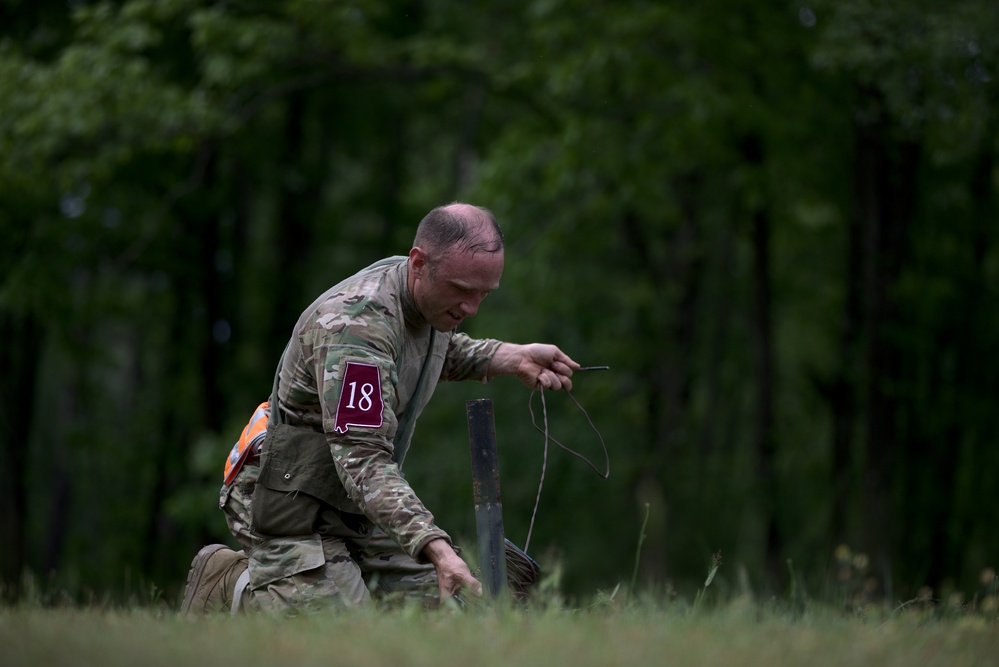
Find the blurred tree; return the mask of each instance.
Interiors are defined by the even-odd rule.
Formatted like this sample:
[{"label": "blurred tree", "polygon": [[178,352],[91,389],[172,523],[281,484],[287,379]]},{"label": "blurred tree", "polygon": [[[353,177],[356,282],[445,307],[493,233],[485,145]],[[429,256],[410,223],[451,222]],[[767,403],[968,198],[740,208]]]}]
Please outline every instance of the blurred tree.
[{"label": "blurred tree", "polygon": [[[71,4],[6,1],[0,7],[0,326],[4,342],[0,435],[6,462],[0,495],[3,580],[13,596],[22,570],[42,574],[75,591],[126,588],[123,571],[174,587],[200,542],[228,538],[214,505],[222,458],[249,411],[266,395],[277,359],[299,310],[336,279],[385,254],[406,251],[418,219],[432,206],[458,197],[487,204],[501,217],[509,242],[505,282],[468,331],[511,340],[552,339],[584,363],[611,364],[611,373],[579,376],[575,391],[610,446],[613,475],[605,482],[559,452],[550,458],[532,549],[567,562],[566,587],[577,592],[613,585],[629,574],[643,506],[652,508],[641,568],[645,585],[697,586],[712,553],[745,566],[752,587],[782,588],[788,557],[821,576],[826,556],[839,541],[870,552],[885,583],[906,589],[974,576],[998,545],[980,509],[996,499],[985,472],[997,463],[990,403],[996,373],[987,351],[999,325],[988,306],[997,290],[996,225],[995,13],[984,0],[909,5],[861,0],[760,5],[522,0],[481,6],[447,0],[132,1]],[[467,464],[465,436],[458,397],[496,397],[510,534],[525,535],[541,466],[540,436],[530,423],[524,389],[501,381],[485,387],[444,387],[422,421],[406,473],[450,531],[472,536]],[[601,455],[585,420],[557,395],[548,402],[555,433],[598,462]]]},{"label": "blurred tree", "polygon": [[[849,265],[840,372],[830,384],[837,429],[836,474],[841,479],[853,468],[846,461],[859,454],[863,463],[862,503],[852,530],[844,530],[844,515],[838,515],[832,528],[848,533],[871,554],[889,596],[893,582],[903,582],[909,593],[925,580],[935,586],[960,572],[958,555],[966,549],[955,528],[964,522],[953,510],[964,454],[953,443],[965,441],[965,429],[977,420],[946,409],[943,397],[968,384],[936,366],[950,367],[975,347],[962,333],[960,343],[944,332],[952,328],[945,317],[931,322],[918,315],[938,302],[941,276],[966,276],[966,257],[994,251],[994,237],[981,235],[982,213],[994,208],[995,184],[990,165],[995,152],[994,97],[990,72],[997,62],[989,34],[996,16],[979,3],[926,3],[918,7],[895,3],[880,7],[863,1],[828,6],[828,23],[813,57],[820,69],[847,76],[853,128],[853,210],[849,227]],[[925,254],[928,247],[963,248],[951,257],[959,262],[948,269]],[[991,176],[975,178],[952,172],[955,162],[984,166]],[[992,290],[988,273],[976,273],[978,288],[961,296]]]}]

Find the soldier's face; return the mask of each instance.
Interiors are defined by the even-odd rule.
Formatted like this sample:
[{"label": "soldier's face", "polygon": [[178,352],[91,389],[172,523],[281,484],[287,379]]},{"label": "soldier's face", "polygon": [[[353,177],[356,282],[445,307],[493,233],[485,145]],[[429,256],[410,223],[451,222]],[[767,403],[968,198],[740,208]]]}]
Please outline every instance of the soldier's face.
[{"label": "soldier's face", "polygon": [[496,253],[478,252],[451,252],[429,258],[420,248],[414,248],[410,255],[411,291],[417,307],[426,320],[437,330],[442,332],[454,330],[464,319],[475,315],[483,299],[499,286],[504,259],[502,250]]}]

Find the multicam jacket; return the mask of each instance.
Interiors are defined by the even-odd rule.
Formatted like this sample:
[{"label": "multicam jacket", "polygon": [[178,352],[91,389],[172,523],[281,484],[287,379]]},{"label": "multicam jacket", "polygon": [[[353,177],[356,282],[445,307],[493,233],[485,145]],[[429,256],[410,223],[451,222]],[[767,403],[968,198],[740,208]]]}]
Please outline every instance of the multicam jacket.
[{"label": "multicam jacket", "polygon": [[[341,484],[360,511],[401,545],[409,555],[422,562],[422,549],[434,538],[451,539],[434,522],[434,518],[399,472],[411,431],[400,432],[400,421],[411,422],[421,413],[439,381],[483,378],[500,341],[472,339],[463,333],[435,333],[419,313],[407,288],[408,265],[406,257],[393,257],[375,263],[326,291],[300,316],[281,365],[277,399],[282,422],[325,432]],[[417,405],[414,399],[422,370],[425,378]]]}]

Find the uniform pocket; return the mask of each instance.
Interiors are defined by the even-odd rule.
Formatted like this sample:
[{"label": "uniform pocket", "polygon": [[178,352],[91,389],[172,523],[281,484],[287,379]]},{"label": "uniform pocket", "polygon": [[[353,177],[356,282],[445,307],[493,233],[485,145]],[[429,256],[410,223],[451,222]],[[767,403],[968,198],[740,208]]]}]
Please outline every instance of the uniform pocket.
[{"label": "uniform pocket", "polygon": [[320,536],[314,534],[309,536],[280,537],[267,540],[248,552],[250,578],[249,589],[256,589],[303,572],[323,567],[326,563]]},{"label": "uniform pocket", "polygon": [[[285,424],[269,426],[263,446],[260,469],[251,509],[254,530],[260,534],[278,536],[307,535],[317,532],[320,525],[331,524],[330,508],[345,521],[343,528],[353,533],[356,529],[352,524],[361,519],[361,511],[349,498],[340,480],[325,434]],[[333,521],[332,532],[336,533],[339,526]]]}]

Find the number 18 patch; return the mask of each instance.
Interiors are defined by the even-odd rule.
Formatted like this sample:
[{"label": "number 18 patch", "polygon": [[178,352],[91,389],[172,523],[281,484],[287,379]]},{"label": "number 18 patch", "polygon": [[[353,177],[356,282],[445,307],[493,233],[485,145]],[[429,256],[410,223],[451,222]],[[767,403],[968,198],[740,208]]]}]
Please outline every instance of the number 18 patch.
[{"label": "number 18 patch", "polygon": [[381,390],[379,369],[375,365],[347,361],[344,373],[342,387],[335,418],[334,431],[345,434],[350,426],[373,428],[379,428],[382,424],[383,403]]}]

